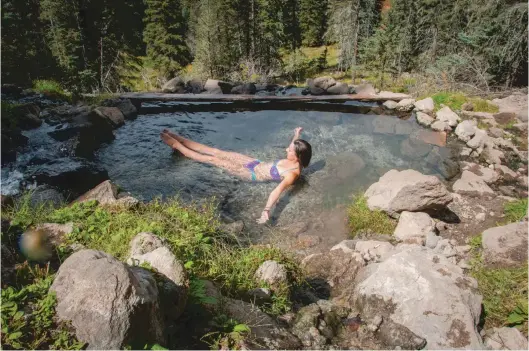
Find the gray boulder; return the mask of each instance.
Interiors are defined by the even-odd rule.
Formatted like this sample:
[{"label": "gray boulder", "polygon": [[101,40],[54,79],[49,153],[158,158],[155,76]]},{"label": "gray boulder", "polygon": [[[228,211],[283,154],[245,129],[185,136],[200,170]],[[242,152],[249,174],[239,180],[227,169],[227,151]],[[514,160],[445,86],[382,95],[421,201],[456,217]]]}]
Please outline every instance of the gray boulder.
[{"label": "gray boulder", "polygon": [[[475,280],[464,275],[461,268],[451,263],[444,257],[426,248],[412,245],[380,263],[366,266],[358,274],[355,283],[354,294],[350,296],[349,304],[358,310],[363,318],[369,319],[379,315],[384,318],[380,329],[394,337],[385,338],[393,348],[397,346],[407,349],[420,343],[421,338],[425,339],[427,349],[448,349],[459,348],[482,349],[483,347],[477,328],[481,311],[482,298],[477,292],[477,284]],[[404,338],[412,343],[405,345],[390,342],[402,333],[408,337]]]},{"label": "gray boulder", "polygon": [[433,118],[427,114],[420,111],[419,110],[416,114],[416,118],[418,123],[425,126],[429,126],[434,122],[434,118]]},{"label": "gray boulder", "polygon": [[355,93],[359,95],[376,95],[376,91],[374,87],[371,84],[367,83],[363,83],[365,84],[361,84],[355,87]]},{"label": "gray boulder", "polygon": [[429,97],[422,100],[416,101],[414,104],[416,110],[427,114],[432,113],[434,109],[434,103],[433,98]]},{"label": "gray boulder", "polygon": [[488,331],[484,339],[485,346],[492,350],[528,350],[528,340],[518,329],[514,328],[503,327],[501,328],[492,328],[492,330]]},{"label": "gray boulder", "polygon": [[278,263],[272,260],[269,260],[262,263],[259,267],[255,273],[255,278],[257,282],[265,282],[273,286],[277,286],[279,284],[287,283],[287,272],[284,265]]},{"label": "gray boulder", "polygon": [[208,79],[205,84],[204,87],[205,92],[203,93],[210,94],[230,94],[233,87],[233,85],[227,82],[221,81],[220,80]]},{"label": "gray boulder", "polygon": [[239,85],[232,88],[231,91],[232,94],[243,94],[248,95],[257,93],[256,92],[256,87],[254,83],[244,83],[246,84]]},{"label": "gray boulder", "polygon": [[528,239],[528,233],[527,222],[518,222],[502,226],[492,228],[485,230],[482,234],[483,258],[485,263],[489,265],[511,266],[520,265],[526,265],[528,257],[527,249]]},{"label": "gray boulder", "polygon": [[476,132],[477,128],[477,122],[473,120],[465,120],[457,125],[455,132],[459,139],[465,142],[468,142],[473,137]]},{"label": "gray boulder", "polygon": [[312,84],[309,84],[309,87],[313,87],[322,89],[326,91],[333,86],[337,84],[337,83],[334,78],[333,78],[329,76],[325,76],[321,77],[318,77],[311,81]]},{"label": "gray boulder", "polygon": [[[490,184],[494,183],[499,180],[499,176],[498,172],[494,169],[489,168],[475,163],[466,162],[462,161],[461,164],[463,170],[467,170],[477,175],[482,178],[485,183]],[[499,167],[505,167],[504,165]]]},{"label": "gray boulder", "polygon": [[448,132],[452,130],[452,129],[448,123],[444,121],[442,121],[436,120],[430,125],[431,129],[438,131],[446,131]]},{"label": "gray boulder", "polygon": [[124,123],[125,118],[122,112],[116,107],[110,107],[100,106],[91,111],[91,118],[96,119],[98,118],[104,121],[108,122],[115,128],[122,126]]},{"label": "gray boulder", "polygon": [[392,100],[388,100],[383,103],[383,105],[384,107],[390,110],[392,110],[396,108],[398,104],[398,103]]},{"label": "gray boulder", "polygon": [[415,100],[413,99],[401,99],[403,100],[399,101],[396,107],[396,109],[397,111],[408,112],[412,110],[414,106]]},{"label": "gray boulder", "polygon": [[395,252],[394,246],[390,243],[385,241],[369,240],[362,240],[357,242],[356,241],[355,249],[366,262],[380,262],[387,258]]},{"label": "gray boulder", "polygon": [[454,127],[461,121],[460,117],[449,108],[449,107],[446,106],[436,112],[436,119],[443,122],[446,122],[449,126]]},{"label": "gray boulder", "polygon": [[129,267],[104,252],[92,250],[81,250],[67,258],[60,267],[50,290],[56,293],[57,301],[56,312],[58,318],[63,321],[71,321],[78,339],[89,344],[89,349],[119,349],[127,345],[137,348],[142,348],[146,344],[158,343],[163,345],[165,342],[163,334],[164,326],[161,318],[162,314],[158,302],[158,290],[156,282],[151,273],[139,267]]},{"label": "gray boulder", "polygon": [[422,212],[413,212],[403,211],[400,216],[398,224],[394,232],[395,237],[400,240],[405,240],[414,237],[421,237],[426,239],[428,233],[435,231],[435,223],[433,219],[426,213]]},{"label": "gray boulder", "polygon": [[50,205],[55,208],[62,206],[65,202],[65,198],[59,191],[54,188],[45,185],[41,185],[31,191],[29,196],[30,198],[29,203],[32,208],[36,208],[43,204]]},{"label": "gray boulder", "polygon": [[393,216],[403,211],[421,211],[429,209],[433,209],[445,206],[452,201],[452,197],[446,188],[437,177],[424,175],[414,170],[409,169],[404,171],[390,170],[379,179],[379,181],[371,185],[364,194],[367,198],[368,207],[372,210],[379,209]]},{"label": "gray boulder", "polygon": [[350,90],[349,86],[345,83],[341,82],[337,82],[335,85],[328,88],[327,91],[328,94],[337,95],[349,94]]},{"label": "gray boulder", "polygon": [[107,205],[114,204],[117,196],[118,190],[117,186],[109,181],[111,180],[106,180],[87,192],[77,199],[76,198],[75,202],[84,202],[88,201],[95,200],[102,205]]},{"label": "gray boulder", "polygon": [[122,113],[125,119],[129,120],[134,119],[136,118],[138,114],[138,110],[137,109],[132,103],[130,99],[109,99],[102,102],[102,106],[111,107],[115,107],[119,109]]},{"label": "gray boulder", "polygon": [[176,77],[168,81],[163,85],[162,90],[163,93],[175,93],[180,94],[185,93],[185,83],[182,78],[178,77]]},{"label": "gray boulder", "polygon": [[484,147],[486,142],[488,138],[487,132],[483,130],[479,129],[476,129],[473,138],[471,139],[467,142],[467,146],[473,149],[479,149]]},{"label": "gray boulder", "polygon": [[485,196],[483,195],[495,196],[494,192],[486,183],[483,178],[465,169],[462,173],[461,178],[456,181],[453,185],[452,188],[455,193],[468,195],[475,196]]},{"label": "gray boulder", "polygon": [[192,80],[187,81],[186,85],[187,89],[190,93],[196,94],[200,94],[203,90],[204,85],[201,80],[197,79],[190,79]]},{"label": "gray boulder", "polygon": [[127,262],[131,265],[140,265],[146,263],[166,278],[161,286],[161,299],[165,314],[167,319],[177,319],[183,312],[187,301],[189,282],[184,266],[158,237],[151,233],[144,232],[139,234],[131,241],[130,248],[130,254]]}]

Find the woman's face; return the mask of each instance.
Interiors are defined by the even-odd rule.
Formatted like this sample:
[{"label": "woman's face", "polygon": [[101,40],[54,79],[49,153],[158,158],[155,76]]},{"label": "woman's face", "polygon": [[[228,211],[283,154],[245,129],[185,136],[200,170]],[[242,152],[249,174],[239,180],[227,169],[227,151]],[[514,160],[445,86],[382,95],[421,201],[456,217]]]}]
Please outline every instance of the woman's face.
[{"label": "woman's face", "polygon": [[287,159],[293,161],[298,161],[298,159],[295,151],[295,147],[293,143],[292,142],[286,150],[287,154]]}]

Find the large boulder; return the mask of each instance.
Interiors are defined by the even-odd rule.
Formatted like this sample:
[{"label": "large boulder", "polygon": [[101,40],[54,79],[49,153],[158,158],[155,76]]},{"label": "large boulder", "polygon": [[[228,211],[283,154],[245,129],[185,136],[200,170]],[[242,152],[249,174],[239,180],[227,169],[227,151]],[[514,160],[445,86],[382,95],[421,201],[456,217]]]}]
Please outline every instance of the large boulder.
[{"label": "large boulder", "polygon": [[484,339],[485,346],[487,346],[491,350],[528,350],[528,340],[518,329],[514,328],[503,327],[501,328],[492,328],[492,330],[488,331]]},{"label": "large boulder", "polygon": [[218,80],[208,79],[205,84],[204,87],[205,92],[203,93],[212,94],[230,94],[233,87],[233,85],[227,82],[222,81]]},{"label": "large boulder", "polygon": [[403,171],[391,170],[382,176],[379,181],[371,185],[364,194],[367,198],[368,207],[372,210],[379,209],[393,216],[403,211],[421,211],[443,207],[452,201],[452,197],[446,188],[437,177],[424,175],[414,170],[409,169]]},{"label": "large boulder", "polygon": [[449,126],[454,127],[461,121],[460,117],[448,107],[446,106],[436,112],[436,119],[443,122],[446,122]]},{"label": "large boulder", "polygon": [[244,84],[238,85],[232,88],[231,91],[232,94],[241,94],[248,95],[255,94],[256,92],[256,87],[254,83],[246,83]]},{"label": "large boulder", "polygon": [[71,321],[78,339],[89,344],[88,349],[120,349],[126,346],[131,346],[136,349],[141,349],[146,344],[165,344],[163,319],[158,300],[158,288],[156,282],[151,273],[140,267],[130,267],[104,252],[92,250],[81,250],[67,258],[60,267],[50,290],[56,293],[57,301],[56,312],[58,318],[63,321]]},{"label": "large boulder", "polygon": [[374,87],[371,84],[367,83],[363,83],[365,84],[361,84],[355,87],[355,94],[362,95],[376,95],[376,91]]},{"label": "large boulder", "polygon": [[174,93],[181,94],[186,92],[185,89],[185,83],[182,78],[178,77],[176,77],[168,81],[163,85],[162,90],[163,93]]},{"label": "large boulder", "polygon": [[420,111],[419,110],[416,114],[416,118],[418,123],[425,126],[429,126],[434,122],[434,118],[433,118],[427,114]]},{"label": "large boulder", "polygon": [[191,93],[196,94],[200,94],[203,90],[204,85],[202,81],[199,79],[190,79],[192,80],[188,80],[186,84],[187,90]]},{"label": "large boulder", "polygon": [[135,236],[130,245],[130,254],[127,262],[132,265],[140,265],[146,263],[157,272],[163,275],[165,279],[161,286],[160,297],[163,306],[166,319],[173,320],[179,317],[183,312],[186,305],[188,294],[189,282],[186,271],[183,265],[174,255],[161,239],[151,233],[143,232]]},{"label": "large boulder", "polygon": [[452,188],[455,193],[473,196],[482,196],[486,195],[493,196],[495,195],[494,191],[487,185],[483,178],[468,170],[464,170],[462,173],[461,178],[456,181],[453,185]]},{"label": "large boulder", "polygon": [[101,106],[96,108],[92,112],[92,118],[95,119],[99,118],[103,120],[107,120],[114,128],[118,128],[124,124],[125,117],[118,107],[109,107]]},{"label": "large boulder", "polygon": [[426,213],[422,212],[413,212],[403,211],[400,216],[398,224],[394,232],[394,236],[398,239],[403,241],[410,238],[417,237],[426,239],[427,235],[431,232],[435,232],[435,223],[433,219]]},{"label": "large boulder", "polygon": [[337,82],[335,85],[328,88],[327,91],[328,94],[337,95],[349,94],[350,90],[349,86],[345,83],[341,82]]},{"label": "large boulder", "polygon": [[36,181],[39,184],[47,184],[70,192],[74,195],[78,195],[83,193],[107,179],[108,179],[108,172],[96,164],[79,158],[60,158],[35,167],[37,168],[32,172],[31,179]]},{"label": "large boulder", "polygon": [[528,231],[527,222],[518,222],[502,226],[492,228],[485,230],[482,234],[483,258],[485,263],[489,265],[500,266],[505,266],[526,265],[528,257],[527,249],[528,239]]},{"label": "large boulder", "polygon": [[321,77],[318,77],[313,80],[312,81],[312,85],[309,85],[309,87],[313,86],[317,88],[324,89],[322,90],[326,91],[333,86],[337,84],[337,83],[334,78],[333,78],[329,76],[325,76]]},{"label": "large boulder", "polygon": [[415,102],[414,105],[416,110],[420,112],[422,112],[426,114],[432,113],[434,109],[434,103],[433,98],[429,97]]},{"label": "large boulder", "polygon": [[477,122],[473,120],[465,120],[457,125],[455,132],[459,139],[465,142],[468,142],[473,137],[476,132],[477,128]]},{"label": "large boulder", "polygon": [[401,99],[403,100],[399,101],[396,107],[396,109],[397,111],[408,112],[412,110],[414,106],[415,100],[413,99]]},{"label": "large boulder", "polygon": [[27,130],[39,127],[42,123],[42,120],[39,118],[40,114],[40,110],[39,106],[33,103],[26,103],[24,104],[18,104],[13,106],[12,113],[12,118],[15,119],[14,123],[23,130]]},{"label": "large boulder", "polygon": [[75,202],[84,202],[88,201],[95,200],[101,205],[108,206],[121,207],[130,208],[136,206],[139,202],[138,200],[124,192],[119,194],[119,188],[109,180],[106,180],[92,189],[85,193],[75,200]]},{"label": "large boulder", "polygon": [[138,114],[138,110],[135,106],[130,99],[121,99],[108,99],[103,101],[100,105],[107,107],[115,107],[119,109],[123,115],[126,120],[135,119]]},{"label": "large boulder", "polygon": [[[475,280],[464,275],[461,268],[449,262],[447,258],[426,248],[412,245],[380,263],[368,265],[358,273],[353,294],[349,297],[349,304],[358,310],[362,317],[368,319],[378,316],[384,317],[380,329],[392,336],[386,339],[392,348],[397,346],[407,349],[420,346],[430,349],[449,349],[460,348],[479,349],[483,348],[477,327],[481,313],[481,304],[482,298],[477,292],[477,284]],[[426,345],[417,345],[419,340],[406,345],[395,343],[391,346],[391,340],[402,333],[408,336],[410,332],[426,340]],[[417,338],[408,339],[412,341]]]}]

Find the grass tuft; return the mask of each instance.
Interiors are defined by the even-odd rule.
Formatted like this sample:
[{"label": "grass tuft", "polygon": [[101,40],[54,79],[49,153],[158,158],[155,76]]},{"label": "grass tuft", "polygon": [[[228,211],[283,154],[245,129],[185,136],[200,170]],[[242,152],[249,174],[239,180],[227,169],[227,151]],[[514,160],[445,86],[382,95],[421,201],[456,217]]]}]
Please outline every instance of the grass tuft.
[{"label": "grass tuft", "polygon": [[58,82],[51,80],[35,80],[33,83],[33,88],[35,92],[39,93],[52,98],[63,99],[67,101],[71,101],[71,95],[64,90],[62,86]]},{"label": "grass tuft", "polygon": [[394,232],[397,222],[389,217],[383,212],[378,210],[372,211],[367,207],[367,199],[362,195],[358,195],[354,197],[353,203],[348,207],[348,214],[349,226],[351,229],[351,235],[354,237],[359,234],[371,233],[386,234],[391,234]]},{"label": "grass tuft", "polygon": [[528,207],[528,198],[523,198],[525,199],[520,199],[516,201],[504,203],[504,212],[506,216],[505,218],[508,223],[516,222],[521,220],[527,215]]},{"label": "grass tuft", "polygon": [[495,105],[490,103],[483,99],[479,98],[472,98],[460,92],[439,92],[431,96],[434,101],[435,111],[440,109],[442,104],[449,107],[453,110],[461,110],[463,104],[467,102],[472,103],[474,107],[474,111],[479,112],[486,112],[495,113],[499,111],[498,107]]}]

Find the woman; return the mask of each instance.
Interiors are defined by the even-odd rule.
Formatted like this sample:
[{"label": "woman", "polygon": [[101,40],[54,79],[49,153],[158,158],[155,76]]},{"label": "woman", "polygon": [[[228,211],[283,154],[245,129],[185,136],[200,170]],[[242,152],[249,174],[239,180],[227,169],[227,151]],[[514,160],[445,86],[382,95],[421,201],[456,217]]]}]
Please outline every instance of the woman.
[{"label": "woman", "polygon": [[293,184],[300,176],[301,170],[309,165],[312,153],[311,146],[307,141],[298,138],[303,128],[299,127],[294,130],[294,138],[286,150],[287,154],[286,158],[272,162],[263,162],[257,159],[238,153],[224,151],[201,144],[187,139],[177,135],[165,129],[161,134],[161,139],[172,148],[181,152],[184,156],[200,162],[207,163],[222,168],[239,177],[245,179],[250,179],[253,181],[266,181],[271,180],[281,182],[271,193],[260,218],[256,221],[261,224],[267,222],[270,217],[269,213],[272,206],[276,203],[283,191]]}]

